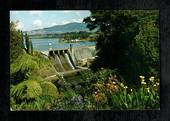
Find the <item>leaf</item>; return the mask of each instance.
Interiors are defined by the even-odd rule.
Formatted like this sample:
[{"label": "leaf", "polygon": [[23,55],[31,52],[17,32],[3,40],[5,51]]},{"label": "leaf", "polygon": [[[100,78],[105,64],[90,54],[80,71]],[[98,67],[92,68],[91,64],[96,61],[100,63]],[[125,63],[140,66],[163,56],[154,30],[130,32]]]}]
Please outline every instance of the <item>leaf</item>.
[{"label": "leaf", "polygon": [[18,57],[10,66],[10,73],[13,74],[19,72],[21,69],[21,72],[24,72],[30,70],[38,70],[38,66],[36,61],[34,61],[32,56],[27,54],[28,53],[24,53],[24,54]]},{"label": "leaf", "polygon": [[42,81],[41,84],[41,86],[43,90],[42,91],[42,95],[46,95],[54,97],[57,97],[58,95],[58,90],[54,84],[50,82],[46,81]]},{"label": "leaf", "polygon": [[12,87],[10,91],[11,93],[11,97],[15,97],[17,99],[26,99],[24,98],[28,99],[31,99],[36,98],[42,94],[42,89],[40,85],[37,81],[31,80],[26,80],[28,81],[24,81]]}]

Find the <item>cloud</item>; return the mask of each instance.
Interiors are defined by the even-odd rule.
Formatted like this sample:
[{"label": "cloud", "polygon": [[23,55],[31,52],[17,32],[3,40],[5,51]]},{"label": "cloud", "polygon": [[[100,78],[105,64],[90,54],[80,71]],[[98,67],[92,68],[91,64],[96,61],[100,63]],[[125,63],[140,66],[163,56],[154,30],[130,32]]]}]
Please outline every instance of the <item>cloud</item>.
[{"label": "cloud", "polygon": [[20,13],[17,11],[10,11],[10,13],[15,14]]},{"label": "cloud", "polygon": [[75,22],[81,23],[83,20],[83,18],[78,18],[80,19],[73,19],[70,21]]},{"label": "cloud", "polygon": [[76,15],[80,17],[80,12],[78,11],[76,11]]},{"label": "cloud", "polygon": [[40,16],[42,13],[42,11],[30,11],[30,15]]},{"label": "cloud", "polygon": [[17,22],[16,29],[19,29],[20,30],[24,28],[24,24],[21,22]]},{"label": "cloud", "polygon": [[63,21],[62,24],[66,24],[70,23],[70,21]]},{"label": "cloud", "polygon": [[33,22],[33,27],[36,28],[42,28],[42,21],[40,20],[36,20],[34,21]]},{"label": "cloud", "polygon": [[70,11],[64,10],[66,11],[61,11],[67,14],[68,13],[72,11]]},{"label": "cloud", "polygon": [[53,26],[58,25],[54,22],[50,25]]},{"label": "cloud", "polygon": [[72,19],[68,21],[63,21],[62,24],[66,24],[74,22],[81,23],[83,20],[83,18],[78,18],[80,19]]}]

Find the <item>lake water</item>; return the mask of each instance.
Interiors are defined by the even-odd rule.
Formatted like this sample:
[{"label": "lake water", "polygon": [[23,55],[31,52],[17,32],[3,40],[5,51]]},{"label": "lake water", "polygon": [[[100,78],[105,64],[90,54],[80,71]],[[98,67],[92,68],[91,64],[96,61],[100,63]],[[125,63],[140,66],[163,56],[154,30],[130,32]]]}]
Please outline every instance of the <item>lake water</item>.
[{"label": "lake water", "polygon": [[[50,47],[52,47],[52,49],[62,49],[69,48],[71,43],[73,48],[75,47],[90,46],[96,45],[96,42],[85,42],[69,43],[60,43],[58,38],[45,38],[43,39],[31,39],[32,41],[34,50],[41,51],[45,51],[49,50]],[[51,46],[49,46],[49,43],[51,43]]]}]

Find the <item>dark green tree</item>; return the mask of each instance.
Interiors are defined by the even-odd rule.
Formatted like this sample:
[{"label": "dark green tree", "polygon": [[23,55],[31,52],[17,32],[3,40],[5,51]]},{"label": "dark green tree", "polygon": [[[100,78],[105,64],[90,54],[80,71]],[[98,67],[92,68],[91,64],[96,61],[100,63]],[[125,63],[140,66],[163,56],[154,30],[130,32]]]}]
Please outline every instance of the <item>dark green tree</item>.
[{"label": "dark green tree", "polygon": [[32,41],[30,41],[30,45],[31,55],[33,55],[33,46]]},{"label": "dark green tree", "polygon": [[20,32],[21,34],[21,46],[24,50],[25,47],[24,46],[24,36],[22,31]]},{"label": "dark green tree", "polygon": [[84,19],[84,22],[87,23],[87,27],[91,30],[97,29],[99,34],[97,39],[97,43],[96,48],[98,51],[98,58],[96,58],[95,63],[90,67],[94,70],[97,70],[102,67],[105,68],[110,68],[112,69],[117,68],[120,74],[127,80],[136,80],[139,75],[143,75],[148,76],[153,74],[157,74],[159,70],[159,39],[158,34],[159,36],[158,25],[158,11],[136,10],[91,10],[91,16]]},{"label": "dark green tree", "polygon": [[22,44],[23,44],[21,39],[20,32],[16,30],[16,25],[18,24],[14,22],[10,22],[10,63],[12,63],[18,56],[22,54],[23,50],[22,52]]},{"label": "dark green tree", "polygon": [[26,51],[29,55],[30,53],[30,42],[28,34],[26,32],[25,36],[26,46]]}]

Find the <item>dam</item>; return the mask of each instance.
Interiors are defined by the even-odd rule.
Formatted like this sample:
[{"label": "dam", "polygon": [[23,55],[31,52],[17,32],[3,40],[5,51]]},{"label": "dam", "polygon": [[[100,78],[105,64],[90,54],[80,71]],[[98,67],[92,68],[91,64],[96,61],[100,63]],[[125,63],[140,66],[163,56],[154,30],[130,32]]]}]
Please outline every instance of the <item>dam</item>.
[{"label": "dam", "polygon": [[80,71],[88,69],[88,68],[92,62],[95,58],[96,54],[95,46],[85,46],[83,47],[72,48],[56,49],[51,49],[48,51],[42,51],[42,53],[46,55],[51,61],[56,70],[59,75],[66,76],[75,75],[79,73]]}]

